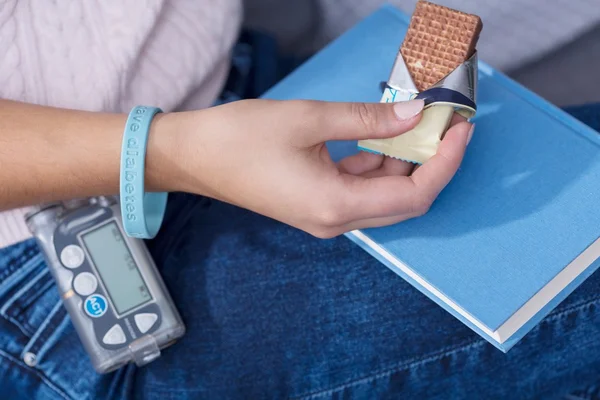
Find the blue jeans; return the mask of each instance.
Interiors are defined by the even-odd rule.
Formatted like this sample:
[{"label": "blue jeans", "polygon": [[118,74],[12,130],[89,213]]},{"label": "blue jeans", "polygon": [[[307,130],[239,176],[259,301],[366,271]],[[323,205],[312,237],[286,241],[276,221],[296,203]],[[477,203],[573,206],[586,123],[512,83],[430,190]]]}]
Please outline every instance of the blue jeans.
[{"label": "blue jeans", "polygon": [[[158,237],[147,243],[188,328],[187,334],[179,343],[165,350],[159,359],[141,369],[131,365],[108,375],[96,375],[59,299],[58,292],[35,244],[31,239],[0,251],[0,397],[8,399],[215,399],[244,398],[354,399],[389,398],[426,399],[475,398],[496,399],[566,398],[593,398],[600,395],[595,385],[600,379],[600,273],[593,275],[507,354],[501,353],[344,237],[318,240],[300,231],[248,211],[202,197],[176,193],[170,197],[165,223]],[[596,118],[595,127],[600,130],[600,105],[569,110],[586,122]],[[35,354],[36,366],[28,366],[23,359],[25,353]],[[227,96],[230,100],[236,93],[228,84]]]}]

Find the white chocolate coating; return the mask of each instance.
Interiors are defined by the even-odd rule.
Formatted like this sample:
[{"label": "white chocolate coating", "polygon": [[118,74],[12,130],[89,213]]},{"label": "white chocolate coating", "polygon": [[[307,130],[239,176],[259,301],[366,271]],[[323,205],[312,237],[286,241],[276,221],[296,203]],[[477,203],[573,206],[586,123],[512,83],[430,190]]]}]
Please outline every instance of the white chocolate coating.
[{"label": "white chocolate coating", "polygon": [[[424,163],[436,153],[440,142],[451,121],[454,111],[453,105],[437,104],[425,109],[418,125],[411,130],[396,137],[388,139],[374,139],[362,140],[358,142],[359,148],[377,153],[381,153],[388,156],[420,164]],[[394,102],[399,94],[394,90],[386,89],[382,98],[382,102]]]}]

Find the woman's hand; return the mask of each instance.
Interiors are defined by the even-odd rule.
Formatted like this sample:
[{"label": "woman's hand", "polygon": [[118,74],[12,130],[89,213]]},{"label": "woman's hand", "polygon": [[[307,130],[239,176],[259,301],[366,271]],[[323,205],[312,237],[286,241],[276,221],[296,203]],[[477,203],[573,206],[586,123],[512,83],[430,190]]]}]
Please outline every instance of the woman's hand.
[{"label": "woman's hand", "polygon": [[[332,237],[354,229],[387,225],[424,214],[458,169],[472,132],[470,124],[456,117],[434,157],[413,172],[413,164],[381,156],[361,152],[337,163],[333,162],[325,145],[328,141],[394,137],[414,127],[419,122],[423,101],[387,104],[339,103],[300,101],[247,100],[201,111],[163,115],[155,131],[157,135],[168,135],[170,157],[162,157],[163,182],[169,182],[166,189],[191,192],[211,197],[255,211],[306,231],[318,237]],[[153,140],[166,146],[165,136]]]},{"label": "woman's hand", "polygon": [[[424,213],[455,173],[462,159],[471,131],[471,125],[457,117],[441,143],[438,153],[425,164],[413,171],[413,164],[362,152],[336,163],[332,161],[325,145],[328,141],[394,137],[414,127],[420,118],[423,103],[419,101],[391,104],[333,103],[325,102],[248,100],[194,112],[158,114],[151,125],[146,160],[146,190],[157,191],[186,191],[215,198],[247,208],[299,228],[319,237],[331,237],[355,229],[392,224]],[[126,115],[97,113],[49,108],[0,99],[0,210],[50,201],[119,193],[120,152]]]}]

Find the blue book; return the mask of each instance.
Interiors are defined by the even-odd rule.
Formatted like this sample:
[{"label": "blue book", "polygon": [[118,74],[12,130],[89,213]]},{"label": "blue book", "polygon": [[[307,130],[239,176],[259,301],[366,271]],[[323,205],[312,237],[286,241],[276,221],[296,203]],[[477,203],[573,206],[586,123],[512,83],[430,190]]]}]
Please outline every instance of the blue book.
[{"label": "blue book", "polygon": [[[600,266],[600,135],[596,132],[481,61],[479,65],[477,128],[459,171],[425,216],[391,226],[350,232],[346,235],[385,265],[505,353]],[[328,46],[263,96],[272,99],[307,99],[337,101],[379,102],[381,97],[380,82],[387,80],[408,26],[409,17],[391,6],[384,6]],[[335,161],[357,152],[357,142],[332,142],[327,145]]]}]

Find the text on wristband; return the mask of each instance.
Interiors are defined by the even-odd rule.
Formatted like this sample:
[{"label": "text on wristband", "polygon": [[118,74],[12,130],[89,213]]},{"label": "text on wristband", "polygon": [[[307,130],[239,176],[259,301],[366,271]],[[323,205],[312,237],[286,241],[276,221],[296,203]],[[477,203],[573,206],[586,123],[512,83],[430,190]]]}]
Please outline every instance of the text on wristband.
[{"label": "text on wristband", "polygon": [[[124,198],[125,201],[124,208],[126,214],[126,218],[130,221],[136,221],[137,219],[135,214],[136,210],[135,202],[136,200],[135,186],[133,183],[137,176],[137,172],[135,171],[136,163],[136,157],[140,156],[139,142],[137,138],[129,138],[126,143],[125,174],[125,185],[124,187],[126,195]],[[142,119],[146,111],[146,107],[140,107],[135,112],[136,115],[132,116],[133,121],[129,126],[130,132],[136,132],[139,130]]]}]

